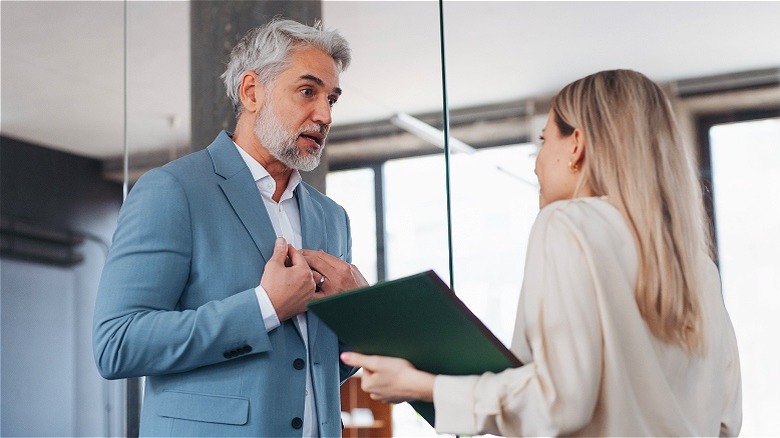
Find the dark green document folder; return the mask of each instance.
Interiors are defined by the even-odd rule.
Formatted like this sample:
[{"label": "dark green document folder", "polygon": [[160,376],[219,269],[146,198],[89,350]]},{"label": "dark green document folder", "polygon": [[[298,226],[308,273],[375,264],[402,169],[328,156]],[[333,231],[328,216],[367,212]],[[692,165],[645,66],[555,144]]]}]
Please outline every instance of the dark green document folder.
[{"label": "dark green document folder", "polygon": [[[318,316],[352,350],[360,353],[399,357],[409,360],[416,368],[436,374],[455,375],[481,374],[488,371],[499,372],[507,368],[523,365],[465,305],[432,270],[400,279],[382,282],[375,285],[312,301],[308,305],[309,310]],[[435,421],[433,403],[413,402],[412,406],[433,426]]]}]

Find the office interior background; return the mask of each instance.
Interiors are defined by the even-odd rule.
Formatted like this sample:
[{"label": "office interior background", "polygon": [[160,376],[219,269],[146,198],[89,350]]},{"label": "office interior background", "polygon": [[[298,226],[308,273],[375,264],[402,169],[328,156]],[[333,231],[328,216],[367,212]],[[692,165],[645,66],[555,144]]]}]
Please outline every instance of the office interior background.
[{"label": "office interior background", "polygon": [[[539,207],[533,168],[536,140],[545,121],[550,97],[566,83],[602,69],[635,68],[667,88],[688,145],[696,150],[715,234],[725,302],[735,325],[741,353],[745,436],[780,435],[780,347],[775,339],[780,330],[780,205],[777,194],[780,164],[780,2],[719,2],[300,1],[275,2],[159,1],[4,1],[0,2],[0,177],[2,249],[0,260],[0,436],[133,436],[136,432],[141,383],[136,379],[108,382],[98,376],[91,353],[91,319],[97,285],[123,196],[142,172],[207,145],[221,128],[232,129],[232,116],[219,79],[229,49],[246,30],[279,14],[310,24],[320,18],[326,27],[339,29],[353,47],[353,65],[340,77],[344,94],[337,104],[323,166],[304,177],[343,205],[352,219],[355,263],[372,283],[433,268],[502,341],[509,345],[523,272],[526,237]],[[392,406],[393,436],[436,435],[407,405]],[[442,129],[451,134],[445,156]]]}]

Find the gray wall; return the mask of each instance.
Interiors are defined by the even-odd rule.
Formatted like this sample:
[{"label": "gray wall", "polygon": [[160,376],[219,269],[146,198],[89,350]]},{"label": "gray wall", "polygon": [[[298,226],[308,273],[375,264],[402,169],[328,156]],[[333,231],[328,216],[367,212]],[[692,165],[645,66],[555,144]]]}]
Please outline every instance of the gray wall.
[{"label": "gray wall", "polygon": [[[110,242],[122,197],[121,185],[103,181],[99,161],[63,153],[4,137],[0,141],[0,212],[4,219],[14,218],[47,230],[69,230],[89,236],[73,248],[84,260],[72,266],[38,262],[4,253],[0,260],[0,436],[99,436],[123,434],[124,399],[122,382],[107,382],[98,375],[91,353],[91,325],[95,296],[106,253],[106,244]],[[8,240],[7,226],[4,230],[4,240]]]}]

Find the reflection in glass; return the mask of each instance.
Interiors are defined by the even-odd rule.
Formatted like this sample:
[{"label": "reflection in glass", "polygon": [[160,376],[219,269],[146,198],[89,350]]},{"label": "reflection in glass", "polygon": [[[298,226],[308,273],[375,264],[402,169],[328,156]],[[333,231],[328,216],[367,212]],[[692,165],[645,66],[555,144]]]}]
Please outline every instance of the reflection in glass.
[{"label": "reflection in glass", "polygon": [[780,354],[776,336],[780,331],[780,294],[780,272],[777,268],[780,264],[780,205],[765,196],[780,184],[780,140],[780,118],[714,126],[710,131],[716,229],[724,298],[735,328],[738,341],[742,371],[744,420],[741,434],[746,436],[775,435],[780,429],[780,420],[776,415],[780,410],[780,373],[778,369]]}]

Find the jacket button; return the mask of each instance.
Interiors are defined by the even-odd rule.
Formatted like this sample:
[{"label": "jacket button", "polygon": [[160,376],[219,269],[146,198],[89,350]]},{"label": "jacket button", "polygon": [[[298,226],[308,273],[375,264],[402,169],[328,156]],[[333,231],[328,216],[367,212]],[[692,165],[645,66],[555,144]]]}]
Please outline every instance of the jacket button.
[{"label": "jacket button", "polygon": [[294,417],[291,422],[291,426],[295,429],[301,429],[303,425],[303,421],[301,418],[297,417]]},{"label": "jacket button", "polygon": [[305,362],[303,359],[299,358],[293,361],[293,366],[296,370],[300,370],[304,368],[305,364]]},{"label": "jacket button", "polygon": [[240,350],[241,354],[247,354],[251,352],[252,351],[252,347],[248,345],[244,345]]},{"label": "jacket button", "polygon": [[224,353],[223,352],[223,356],[227,359],[230,359],[234,357],[235,355],[233,351],[228,351]]}]

